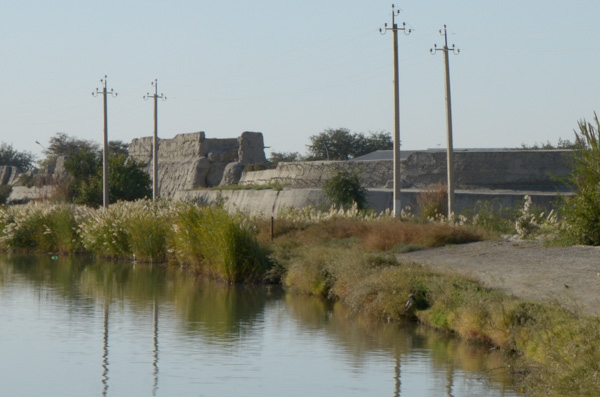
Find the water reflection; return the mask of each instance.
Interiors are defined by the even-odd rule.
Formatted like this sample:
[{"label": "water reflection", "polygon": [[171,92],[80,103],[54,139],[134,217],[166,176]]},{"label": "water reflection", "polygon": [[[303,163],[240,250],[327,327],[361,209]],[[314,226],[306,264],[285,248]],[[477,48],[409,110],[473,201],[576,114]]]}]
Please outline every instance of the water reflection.
[{"label": "water reflection", "polygon": [[158,352],[159,352],[158,345],[158,304],[155,296],[153,311],[153,377],[154,381],[152,391],[152,395],[155,396],[158,389],[158,378],[159,370],[158,363],[159,359]]},{"label": "water reflection", "polygon": [[103,392],[103,396],[107,396],[108,386],[108,380],[109,364],[108,357],[109,353],[108,349],[109,327],[108,321],[109,315],[109,305],[107,301],[105,301],[104,308],[104,325],[103,344],[102,378]]},{"label": "water reflection", "polygon": [[[482,394],[512,395],[512,382],[501,354],[438,334],[411,324],[381,324],[358,318],[341,306],[309,297],[287,295],[277,289],[267,290],[256,287],[235,287],[196,281],[184,272],[157,267],[128,264],[101,263],[91,259],[12,256],[0,260],[0,296],[12,293],[11,288],[34,291],[41,309],[59,307],[57,315],[40,327],[55,327],[65,334],[63,327],[97,318],[102,325],[78,336],[82,341],[80,347],[70,340],[64,344],[81,356],[99,342],[95,366],[101,358],[100,389],[96,394],[109,395],[174,395],[197,395],[199,389],[208,395],[240,394],[232,391],[234,387],[243,387],[250,394],[292,394],[302,395],[311,394],[297,374],[306,372],[321,393],[360,395],[371,394],[396,396],[409,395],[432,395],[465,396],[476,390]],[[6,311],[10,319],[11,309],[0,300],[0,316]],[[139,390],[139,383],[133,380],[145,380],[145,393]],[[86,366],[87,360],[81,360],[80,365]]]}]

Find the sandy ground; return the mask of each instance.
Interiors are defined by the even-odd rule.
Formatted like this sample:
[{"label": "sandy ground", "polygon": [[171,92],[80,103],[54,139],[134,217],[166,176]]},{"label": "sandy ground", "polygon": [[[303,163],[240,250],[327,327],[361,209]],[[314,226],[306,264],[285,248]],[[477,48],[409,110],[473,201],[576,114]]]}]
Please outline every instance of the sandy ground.
[{"label": "sandy ground", "polygon": [[600,315],[600,247],[577,246],[569,247],[545,247],[539,242],[486,241],[474,243],[422,250],[398,255],[399,260],[424,264],[435,270],[456,272],[479,280],[486,286],[497,289],[501,289],[515,296],[529,300],[548,302],[555,302],[569,309],[585,315]]}]

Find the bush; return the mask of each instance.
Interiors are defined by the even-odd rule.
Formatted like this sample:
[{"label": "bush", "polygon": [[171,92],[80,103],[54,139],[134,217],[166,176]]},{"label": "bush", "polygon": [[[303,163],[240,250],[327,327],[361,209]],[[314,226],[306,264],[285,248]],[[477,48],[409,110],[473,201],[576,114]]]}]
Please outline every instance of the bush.
[{"label": "bush", "polygon": [[343,209],[347,209],[354,205],[361,210],[366,208],[367,204],[366,196],[367,190],[361,186],[358,174],[352,171],[343,169],[339,169],[323,186],[327,198],[334,207]]},{"label": "bush", "polygon": [[427,220],[434,220],[447,214],[447,186],[439,184],[428,188],[417,195],[417,205],[420,218]]},{"label": "bush", "polygon": [[578,243],[590,245],[600,245],[600,126],[600,122],[595,112],[594,117],[594,125],[583,120],[578,123],[579,132],[575,131],[577,148],[574,152],[571,160],[573,164],[573,174],[566,180],[574,191],[573,197],[565,197],[562,207],[562,214],[568,226],[566,230]]}]

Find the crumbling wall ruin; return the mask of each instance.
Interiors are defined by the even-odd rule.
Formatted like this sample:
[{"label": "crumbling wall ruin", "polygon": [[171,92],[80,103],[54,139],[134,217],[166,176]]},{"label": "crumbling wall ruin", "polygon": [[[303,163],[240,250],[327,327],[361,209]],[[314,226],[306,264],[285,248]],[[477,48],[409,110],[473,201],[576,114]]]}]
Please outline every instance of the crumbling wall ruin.
[{"label": "crumbling wall ruin", "polygon": [[[239,138],[206,138],[204,131],[195,133],[179,134],[171,139],[159,139],[158,146],[158,184],[160,197],[173,197],[177,191],[191,190],[202,187],[210,187],[219,185],[223,179],[226,167],[231,164],[267,163],[264,153],[264,143],[262,133],[258,132],[243,132]],[[152,137],[145,137],[132,140],[129,149],[129,156],[145,164],[145,170],[152,175]]]}]

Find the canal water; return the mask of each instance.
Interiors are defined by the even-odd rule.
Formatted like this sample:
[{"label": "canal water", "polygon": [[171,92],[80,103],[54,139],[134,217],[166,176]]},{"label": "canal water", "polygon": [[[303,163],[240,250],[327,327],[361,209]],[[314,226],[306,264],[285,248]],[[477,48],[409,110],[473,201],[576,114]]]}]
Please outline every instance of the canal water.
[{"label": "canal water", "polygon": [[138,264],[100,263],[90,259],[34,256],[3,256],[0,260],[0,395],[5,396],[316,396],[517,396],[502,355],[483,347],[462,342],[412,324],[378,324],[352,316],[339,305],[324,302],[310,297],[289,295],[276,288],[256,287],[234,287],[198,281],[185,272]]}]

